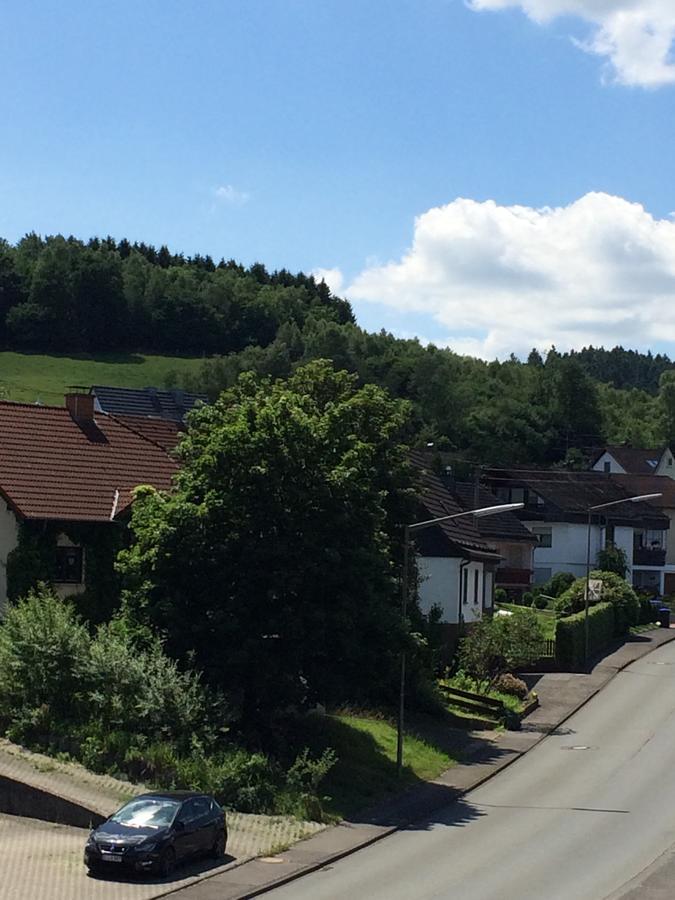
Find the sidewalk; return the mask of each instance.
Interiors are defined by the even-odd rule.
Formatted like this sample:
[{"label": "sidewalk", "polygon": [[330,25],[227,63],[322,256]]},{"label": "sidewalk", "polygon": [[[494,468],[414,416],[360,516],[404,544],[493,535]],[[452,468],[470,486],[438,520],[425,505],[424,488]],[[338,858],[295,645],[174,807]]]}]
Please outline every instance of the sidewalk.
[{"label": "sidewalk", "polygon": [[619,671],[658,647],[675,639],[675,628],[641,633],[599,661],[586,674],[551,673],[526,675],[527,682],[539,695],[541,706],[529,716],[519,732],[477,732],[467,746],[463,763],[452,768],[434,781],[400,794],[353,820],[343,822],[299,843],[277,856],[251,860],[191,886],[167,893],[177,900],[247,900],[331,863],[385,837],[405,825],[430,815],[493,776],[519,758],[555,730],[601,690]]}]

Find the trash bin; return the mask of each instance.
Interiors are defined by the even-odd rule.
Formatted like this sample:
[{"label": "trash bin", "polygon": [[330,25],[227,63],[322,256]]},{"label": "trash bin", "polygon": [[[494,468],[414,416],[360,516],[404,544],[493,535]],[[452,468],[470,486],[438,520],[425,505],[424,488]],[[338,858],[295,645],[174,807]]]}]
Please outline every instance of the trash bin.
[{"label": "trash bin", "polygon": [[661,607],[658,612],[659,616],[660,626],[663,628],[670,628],[670,618],[671,612],[669,608],[665,607]]}]

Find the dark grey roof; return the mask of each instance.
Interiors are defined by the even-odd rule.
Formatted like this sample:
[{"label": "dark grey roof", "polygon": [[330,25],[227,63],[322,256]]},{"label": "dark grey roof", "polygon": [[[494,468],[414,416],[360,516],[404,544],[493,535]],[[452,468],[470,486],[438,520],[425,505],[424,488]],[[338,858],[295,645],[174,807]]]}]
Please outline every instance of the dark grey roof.
[{"label": "dark grey roof", "polygon": [[[478,529],[483,538],[499,541],[507,541],[537,543],[537,539],[533,534],[519,519],[512,511],[483,517],[474,520]],[[484,487],[480,485],[477,497],[475,484],[457,482],[453,485],[449,485],[448,489],[454,492],[465,509],[482,508],[498,505],[504,502]]]},{"label": "dark grey roof", "polygon": [[189,393],[179,390],[161,390],[151,387],[135,389],[97,385],[91,388],[102,411],[109,414],[123,416],[141,416],[159,418],[181,422],[198,401],[207,403],[209,398],[204,394]]},{"label": "dark grey roof", "polygon": [[[477,520],[470,516],[465,516],[416,533],[414,537],[422,555],[437,556],[455,556],[467,552],[472,555],[483,556],[499,559],[494,545],[481,534],[477,527]],[[423,452],[412,451],[411,461],[415,467],[415,483],[421,510],[421,514],[424,518],[433,519],[465,511],[458,497],[447,490],[443,480],[428,467],[429,461]]]},{"label": "dark grey roof", "polygon": [[[626,476],[615,476],[594,471],[578,472],[562,470],[489,469],[484,476],[494,491],[503,486],[524,487],[529,493],[527,507],[518,513],[519,518],[527,520],[585,522],[589,507],[631,498],[634,494],[621,479]],[[669,519],[647,502],[625,502],[598,513],[609,516],[618,524],[622,522],[630,526],[655,528],[665,530],[669,528]],[[540,505],[535,502],[537,494],[544,501]]]},{"label": "dark grey roof", "polygon": [[624,446],[608,446],[596,455],[593,465],[606,453],[612,456],[627,474],[653,475],[664,453],[664,448],[647,449],[635,448]]}]

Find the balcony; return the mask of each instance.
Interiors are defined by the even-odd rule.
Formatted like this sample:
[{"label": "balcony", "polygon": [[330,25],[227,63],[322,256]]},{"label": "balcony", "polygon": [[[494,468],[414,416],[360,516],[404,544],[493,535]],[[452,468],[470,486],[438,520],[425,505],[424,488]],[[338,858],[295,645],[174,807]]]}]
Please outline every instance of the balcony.
[{"label": "balcony", "polygon": [[635,547],[633,554],[633,566],[644,566],[661,567],[665,565],[666,559],[666,549],[655,548]]},{"label": "balcony", "polygon": [[495,576],[495,582],[498,587],[503,586],[516,587],[529,587],[532,580],[532,570],[528,569],[522,569],[509,567],[497,568]]}]

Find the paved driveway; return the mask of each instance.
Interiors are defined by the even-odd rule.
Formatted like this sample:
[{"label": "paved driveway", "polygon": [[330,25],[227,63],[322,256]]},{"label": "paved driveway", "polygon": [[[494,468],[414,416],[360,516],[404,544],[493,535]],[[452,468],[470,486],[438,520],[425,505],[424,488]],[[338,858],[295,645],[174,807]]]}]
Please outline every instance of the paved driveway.
[{"label": "paved driveway", "polygon": [[82,863],[82,853],[88,830],[52,824],[37,820],[5,815],[0,815],[0,840],[2,873],[0,877],[0,900],[113,900],[146,900],[195,882],[206,873],[224,870],[228,866],[205,860],[180,868],[170,879],[109,880],[89,877]]}]

